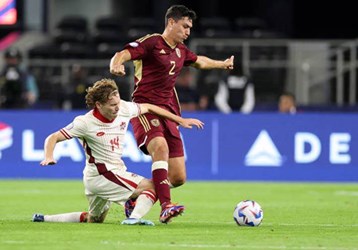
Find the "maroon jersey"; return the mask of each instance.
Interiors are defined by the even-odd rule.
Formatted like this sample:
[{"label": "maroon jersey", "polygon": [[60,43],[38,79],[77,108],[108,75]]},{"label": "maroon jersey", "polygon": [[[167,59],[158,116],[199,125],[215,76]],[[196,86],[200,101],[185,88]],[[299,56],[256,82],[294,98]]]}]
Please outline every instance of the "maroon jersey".
[{"label": "maroon jersey", "polygon": [[180,115],[180,109],[179,102],[175,90],[175,82],[183,66],[188,66],[197,60],[197,55],[191,51],[183,44],[179,44],[174,47],[170,46],[160,34],[152,34],[143,37],[134,42],[129,43],[125,47],[130,53],[134,64],[135,70],[134,76],[135,80],[135,87],[132,96],[134,102],[139,103],[151,103],[162,107],[175,114]]}]

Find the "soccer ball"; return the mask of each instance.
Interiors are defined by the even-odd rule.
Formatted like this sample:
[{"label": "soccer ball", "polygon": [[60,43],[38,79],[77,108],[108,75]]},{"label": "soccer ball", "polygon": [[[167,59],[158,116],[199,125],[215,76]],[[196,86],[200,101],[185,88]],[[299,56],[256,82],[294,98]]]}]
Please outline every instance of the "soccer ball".
[{"label": "soccer ball", "polygon": [[250,200],[244,200],[237,204],[234,210],[233,216],[236,223],[240,226],[259,226],[261,223],[263,219],[263,211],[260,205],[256,201]]}]

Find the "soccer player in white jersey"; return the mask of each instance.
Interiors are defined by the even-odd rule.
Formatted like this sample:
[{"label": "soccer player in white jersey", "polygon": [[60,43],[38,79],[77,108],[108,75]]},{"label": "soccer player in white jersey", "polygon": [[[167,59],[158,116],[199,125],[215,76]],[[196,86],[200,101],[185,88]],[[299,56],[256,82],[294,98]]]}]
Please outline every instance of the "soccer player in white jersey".
[{"label": "soccer player in white jersey", "polygon": [[121,100],[116,83],[110,79],[102,79],[87,89],[86,104],[91,110],[84,115],[77,116],[70,124],[47,137],[44,144],[45,158],[39,164],[43,166],[56,164],[53,154],[56,143],[77,137],[82,143],[86,156],[86,165],[83,172],[83,181],[85,189],[85,193],[89,203],[89,212],[77,212],[51,215],[33,214],[32,222],[103,222],[112,203],[123,205],[128,199],[137,198],[136,206],[128,217],[121,224],[128,225],[155,225],[151,221],[142,219],[149,211],[157,199],[154,186],[152,181],[128,171],[121,157],[123,153],[124,140],[130,119],[145,113],[150,112],[172,120],[186,128],[191,128],[195,126],[202,129],[204,124],[199,120],[190,118],[186,119],[173,114],[155,105],[144,103],[138,104]]}]

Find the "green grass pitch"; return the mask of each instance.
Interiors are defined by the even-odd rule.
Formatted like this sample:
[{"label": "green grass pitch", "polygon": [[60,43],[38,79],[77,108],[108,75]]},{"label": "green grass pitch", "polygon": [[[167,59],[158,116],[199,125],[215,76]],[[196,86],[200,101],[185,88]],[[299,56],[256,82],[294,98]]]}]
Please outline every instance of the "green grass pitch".
[{"label": "green grass pitch", "polygon": [[[174,219],[172,223],[166,225],[158,223],[159,207],[157,203],[146,217],[156,223],[155,227],[120,225],[120,221],[124,219],[123,208],[113,205],[104,224],[56,223],[34,223],[30,222],[33,213],[38,212],[49,214],[87,210],[87,204],[81,181],[37,180],[0,180],[0,249],[55,250],[74,249],[78,250],[149,249],[157,250],[188,249],[303,249],[311,250],[319,249],[358,249],[358,184],[324,183],[281,183],[259,182],[189,182],[180,188],[172,189],[173,201],[179,201],[187,207],[184,215]],[[260,203],[264,212],[264,219],[260,227],[240,227],[235,224],[232,214],[236,204],[243,199],[252,199]]]}]

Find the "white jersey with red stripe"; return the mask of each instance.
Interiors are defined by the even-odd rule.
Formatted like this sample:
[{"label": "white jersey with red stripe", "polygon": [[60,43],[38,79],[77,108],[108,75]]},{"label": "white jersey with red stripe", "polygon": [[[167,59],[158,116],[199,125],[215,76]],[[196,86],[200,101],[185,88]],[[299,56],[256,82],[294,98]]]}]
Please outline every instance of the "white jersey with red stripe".
[{"label": "white jersey with red stripe", "polygon": [[101,115],[97,109],[93,109],[84,115],[77,116],[70,124],[60,130],[60,131],[67,139],[78,138],[84,147],[86,158],[86,165],[83,172],[85,176],[96,176],[104,173],[108,171],[112,171],[116,170],[123,173],[127,169],[121,157],[122,157],[125,137],[130,119],[139,116],[141,113],[140,108],[138,104],[121,100],[118,115],[114,120],[110,121]]}]

